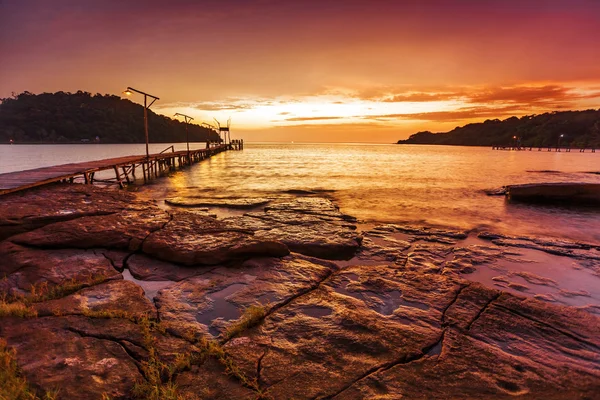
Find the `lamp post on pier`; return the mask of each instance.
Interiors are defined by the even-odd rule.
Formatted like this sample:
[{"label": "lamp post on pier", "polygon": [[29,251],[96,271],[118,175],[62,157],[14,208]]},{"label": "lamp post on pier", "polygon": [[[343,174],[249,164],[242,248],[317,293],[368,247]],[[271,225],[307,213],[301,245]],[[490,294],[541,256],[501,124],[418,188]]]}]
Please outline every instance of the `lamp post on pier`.
[{"label": "lamp post on pier", "polygon": [[[128,86],[125,92],[123,93],[129,96],[134,92],[144,95],[144,120],[145,132],[146,154],[146,158],[149,158],[149,147],[148,124],[148,115],[147,111],[156,100],[159,100],[159,98],[139,90],[129,87]],[[147,98],[149,97],[153,99],[149,105],[147,102]]]},{"label": "lamp post on pier", "polygon": [[186,133],[187,151],[188,163],[192,164],[191,163],[190,158],[189,137],[188,126],[190,121],[195,119],[191,117],[180,113],[177,113],[173,115],[176,117],[180,116],[185,118],[184,119],[186,124]]}]

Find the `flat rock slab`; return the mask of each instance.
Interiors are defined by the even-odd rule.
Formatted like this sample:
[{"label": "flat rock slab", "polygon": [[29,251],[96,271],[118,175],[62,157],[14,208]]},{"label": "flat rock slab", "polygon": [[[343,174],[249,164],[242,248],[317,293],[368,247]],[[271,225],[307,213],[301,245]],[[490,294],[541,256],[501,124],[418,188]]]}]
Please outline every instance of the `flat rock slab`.
[{"label": "flat rock slab", "polygon": [[121,190],[115,190],[107,188],[100,188],[89,185],[64,184],[66,185],[52,185],[2,196],[2,206],[0,210],[0,241],[13,235],[36,229],[51,223],[75,219],[86,216],[105,215],[119,212],[127,208],[143,206],[148,203],[138,200],[134,194]]},{"label": "flat rock slab", "polygon": [[249,209],[258,207],[267,204],[272,200],[264,198],[204,198],[180,197],[171,198],[165,199],[165,203],[173,206],[186,207],[218,207],[240,209]]},{"label": "flat rock slab", "polygon": [[[134,383],[142,378],[135,361],[127,352],[123,342],[112,338],[108,330],[112,320],[100,320],[95,322],[103,324],[106,330],[102,335],[97,336],[85,334],[83,326],[89,324],[84,317],[48,317],[29,319],[3,318],[0,322],[0,336],[6,340],[9,346],[16,349],[17,363],[30,385],[43,392],[58,388],[62,399],[101,399],[104,393],[112,399],[129,399]],[[134,328],[134,324],[124,321],[119,321],[121,327],[112,327],[123,331]]]},{"label": "flat rock slab", "polygon": [[511,200],[535,203],[551,203],[600,205],[600,184],[586,183],[574,183],[570,182],[566,183],[542,183],[515,185],[511,185],[507,186],[507,197]]},{"label": "flat rock slab", "polygon": [[578,310],[550,305],[534,300],[526,300],[462,280],[431,274],[401,272],[394,266],[350,267],[334,274],[316,289],[270,314],[262,324],[227,343],[225,348],[247,375],[255,378],[275,398],[313,399],[318,398],[354,399],[375,398],[502,398],[522,394],[535,398],[594,398],[600,387],[600,339],[596,336],[600,319]]},{"label": "flat rock slab", "polygon": [[0,243],[0,285],[0,293],[29,297],[36,294],[32,287],[39,289],[43,285],[50,289],[55,286],[74,285],[89,285],[112,279],[122,279],[121,275],[112,265],[110,261],[98,250],[83,251],[79,250],[42,250],[27,248],[6,241]]},{"label": "flat rock slab", "polygon": [[59,299],[37,303],[33,305],[39,316],[66,315],[77,315],[83,314],[89,311],[96,312],[126,312],[133,316],[138,317],[147,316],[150,318],[156,318],[156,310],[153,304],[144,296],[144,292],[141,287],[132,282],[123,280],[113,280],[90,287],[82,289],[75,293]]},{"label": "flat rock slab", "polygon": [[266,310],[273,309],[316,286],[336,269],[335,265],[323,261],[297,256],[289,256],[282,259],[274,258],[252,259],[235,268],[216,268],[199,276],[187,279],[160,291],[155,300],[161,321],[169,326],[171,330],[181,335],[187,332],[199,332],[210,338],[218,336],[232,323],[239,319],[245,308],[254,305],[263,305]]},{"label": "flat rock slab", "polygon": [[[445,309],[452,303],[460,288],[459,283],[443,277],[403,273],[394,266],[349,267],[333,274],[316,289],[295,299],[284,307],[270,314],[262,325],[231,341],[224,347],[248,375],[259,380],[274,398],[293,398],[297,399],[324,398],[331,396],[372,370],[397,360],[421,355],[440,340]],[[256,366],[260,358],[260,370]]]},{"label": "flat rock slab", "polygon": [[394,225],[383,225],[365,232],[363,242],[355,257],[339,265],[371,265],[381,263],[392,263],[410,271],[439,274],[464,278],[481,283],[491,288],[498,288],[517,295],[525,295],[549,302],[577,307],[591,313],[600,314],[600,252],[595,244],[543,238],[516,237],[485,232],[468,236],[464,233],[434,229],[419,229]]},{"label": "flat rock slab", "polygon": [[212,265],[242,258],[269,256],[281,257],[289,254],[288,248],[279,241],[256,237],[252,231],[246,230],[212,218],[189,213],[177,213],[173,215],[173,220],[163,228],[150,234],[144,242],[142,249],[144,253],[164,261],[177,263],[185,265]]},{"label": "flat rock slab", "polygon": [[150,207],[142,210],[132,211],[124,211],[120,213],[102,216],[83,217],[68,221],[49,224],[39,229],[12,237],[10,241],[27,246],[49,248],[99,248],[129,250],[133,251],[138,250],[145,239],[151,233],[160,229],[168,223],[171,218],[169,214],[155,207]]},{"label": "flat rock slab", "polygon": [[446,330],[437,354],[389,366],[376,371],[342,391],[336,398],[343,399],[375,398],[386,392],[401,397],[421,399],[436,398],[443,392],[445,398],[464,398],[477,399],[521,397],[526,398],[571,399],[596,398],[600,389],[599,350],[599,339],[592,332],[599,328],[600,320],[568,308],[556,308],[536,301],[522,300],[510,295],[503,294],[480,306],[481,312],[466,320],[459,315],[468,316],[469,310],[473,310],[473,302],[482,297],[470,288],[464,289],[446,314],[450,324]]},{"label": "flat rock slab", "polygon": [[356,232],[356,226],[351,223],[354,219],[339,212],[338,208],[328,199],[308,197],[296,199],[292,201],[272,204],[265,208],[265,212],[248,213],[241,217],[234,217],[226,220],[242,228],[254,231],[257,237],[267,240],[278,240],[284,243],[293,251],[310,256],[334,260],[351,259],[361,244],[362,236]]}]

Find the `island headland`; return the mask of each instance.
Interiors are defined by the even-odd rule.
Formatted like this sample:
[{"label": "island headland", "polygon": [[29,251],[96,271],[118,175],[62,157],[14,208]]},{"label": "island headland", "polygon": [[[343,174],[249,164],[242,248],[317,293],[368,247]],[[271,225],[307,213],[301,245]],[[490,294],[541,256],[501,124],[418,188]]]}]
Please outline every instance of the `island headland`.
[{"label": "island headland", "polygon": [[567,146],[575,148],[581,148],[596,149],[600,148],[600,110],[591,109],[582,111],[564,111],[550,112],[537,115],[527,115],[519,118],[514,116],[503,120],[497,119],[490,119],[480,123],[473,123],[442,133],[433,133],[429,131],[424,131],[413,134],[407,139],[398,141],[397,144],[424,144],[501,147],[546,147]]}]

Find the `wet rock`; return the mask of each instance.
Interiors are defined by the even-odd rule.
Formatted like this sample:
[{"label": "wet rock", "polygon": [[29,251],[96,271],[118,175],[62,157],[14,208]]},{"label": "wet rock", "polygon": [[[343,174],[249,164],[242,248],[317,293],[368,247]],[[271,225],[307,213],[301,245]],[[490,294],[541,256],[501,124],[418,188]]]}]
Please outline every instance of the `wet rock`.
[{"label": "wet rock", "polygon": [[51,223],[76,219],[87,216],[104,216],[119,212],[134,205],[146,204],[136,199],[135,195],[121,190],[115,190],[94,187],[90,185],[70,185],[54,185],[36,188],[21,192],[2,196],[2,206],[0,210],[0,241],[14,235],[36,229]]},{"label": "wet rock", "polygon": [[586,183],[570,183],[543,183],[516,185],[511,185],[507,186],[507,197],[511,200],[541,204],[546,203],[579,204],[585,204],[600,205],[600,184]]},{"label": "wet rock", "polygon": [[515,282],[509,282],[507,286],[512,289],[524,292],[529,290],[530,289],[528,286]]},{"label": "wet rock", "polygon": [[351,258],[357,250],[362,239],[360,235],[353,231],[325,224],[316,224],[307,228],[304,226],[286,225],[267,230],[257,231],[256,237],[266,240],[278,240],[285,244],[292,251],[311,256],[333,260],[342,260]]},{"label": "wet rock", "polygon": [[208,337],[217,336],[228,326],[239,318],[247,306],[259,304],[268,309],[272,309],[309,290],[332,273],[336,266],[326,262],[294,255],[282,259],[274,258],[252,259],[235,268],[219,267],[196,277],[189,278],[160,291],[155,300],[161,321],[170,327],[170,330],[180,335],[190,331],[201,332]]},{"label": "wet rock", "polygon": [[219,207],[241,209],[249,209],[258,207],[267,204],[272,200],[264,198],[201,198],[179,197],[175,197],[173,198],[165,199],[165,203],[175,206],[186,207]]},{"label": "wet rock", "polygon": [[[45,291],[50,290],[54,287],[96,284],[111,279],[122,279],[121,274],[114,269],[110,261],[99,251],[61,250],[42,250],[26,248],[7,241],[0,243],[0,279],[0,293],[29,297],[39,294],[43,295]],[[35,286],[36,290],[32,290]]]},{"label": "wet rock", "polygon": [[357,263],[372,263],[393,262],[399,264],[404,264],[406,260],[406,256],[404,252],[411,247],[410,243],[405,241],[392,238],[381,238],[370,233],[367,233],[364,238],[358,251],[355,256]]},{"label": "wet rock", "polygon": [[170,220],[169,214],[157,208],[148,208],[142,211],[126,211],[116,214],[101,216],[82,217],[77,219],[47,225],[39,229],[12,237],[11,241],[15,243],[34,247],[51,248],[81,248],[85,249],[94,248],[121,249],[134,251],[139,249],[146,237],[153,232],[162,229]]},{"label": "wet rock", "polygon": [[506,194],[507,190],[507,189],[504,185],[503,187],[490,189],[484,189],[483,191],[486,195],[491,196],[503,196]]},{"label": "wet rock", "polygon": [[188,213],[175,213],[171,223],[167,224],[164,228],[151,233],[144,242],[142,248],[143,252],[164,261],[188,265],[213,265],[236,259],[252,257],[267,256],[281,257],[289,254],[288,248],[279,241],[259,237],[252,232],[212,218]]},{"label": "wet rock", "polygon": [[290,202],[272,204],[266,208],[264,213],[249,213],[242,217],[230,218],[227,221],[243,229],[248,229],[254,231],[257,238],[265,240],[277,240],[282,242],[292,251],[311,256],[327,259],[341,260],[351,258],[357,250],[363,237],[355,231],[355,226],[348,222],[351,218],[340,213],[338,209],[327,199],[309,197],[307,198],[300,198]]},{"label": "wet rock", "polygon": [[392,230],[396,232],[400,232],[418,237],[419,239],[423,239],[427,237],[443,237],[447,239],[456,239],[461,240],[465,239],[469,236],[466,232],[458,231],[454,231],[435,228],[427,227],[401,226],[403,225],[386,224],[379,228],[384,229]]},{"label": "wet rock", "polygon": [[38,316],[65,315],[71,315],[82,314],[88,312],[126,312],[131,315],[136,317],[147,316],[152,318],[156,318],[156,310],[154,306],[144,295],[142,288],[131,282],[123,280],[113,280],[90,287],[82,289],[75,293],[59,299],[34,304],[34,309],[38,312]]},{"label": "wet rock", "polygon": [[135,360],[130,356],[122,343],[112,338],[109,331],[119,330],[123,333],[135,326],[127,321],[119,321],[119,326],[114,325],[112,320],[99,320],[94,322],[105,327],[102,334],[97,336],[85,333],[86,318],[68,317],[63,318],[49,317],[28,319],[3,318],[0,322],[0,336],[6,340],[9,346],[17,349],[16,354],[17,363],[30,386],[43,392],[58,389],[61,397],[67,399],[101,399],[104,393],[112,399],[128,399],[135,382],[142,379]]},{"label": "wet rock", "polygon": [[452,252],[452,249],[446,246],[427,244],[417,244],[409,254],[406,264],[406,269],[413,271],[417,271],[425,273],[440,273],[443,269],[448,259]]},{"label": "wet rock", "polygon": [[558,287],[558,283],[555,280],[537,275],[529,272],[523,271],[513,271],[508,275],[513,276],[518,276],[524,279],[528,282],[532,284],[539,285]]},{"label": "wet rock", "polygon": [[561,289],[560,291],[559,289],[559,294],[566,297],[574,297],[578,296],[589,297],[591,296],[589,292],[583,290],[575,291],[571,291],[563,289]]},{"label": "wet rock", "polygon": [[287,212],[311,215],[315,215],[325,219],[329,218],[338,219],[354,222],[356,218],[339,212],[339,208],[328,199],[317,197],[305,197],[301,198],[297,198],[288,202],[281,202],[265,207],[265,212],[273,211],[276,212]]}]

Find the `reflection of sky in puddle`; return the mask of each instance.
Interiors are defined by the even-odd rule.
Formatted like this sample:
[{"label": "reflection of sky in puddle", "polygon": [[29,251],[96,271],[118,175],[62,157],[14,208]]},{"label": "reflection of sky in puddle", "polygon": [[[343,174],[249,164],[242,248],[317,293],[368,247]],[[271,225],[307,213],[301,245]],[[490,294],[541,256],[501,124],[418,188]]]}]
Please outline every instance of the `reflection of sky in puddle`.
[{"label": "reflection of sky in puddle", "polygon": [[333,312],[330,308],[318,306],[307,306],[299,309],[299,312],[314,318],[321,318],[329,315]]},{"label": "reflection of sky in puddle", "polygon": [[[461,275],[470,280],[479,282],[489,287],[498,287],[502,290],[519,295],[533,296],[537,294],[544,295],[552,295],[558,302],[573,306],[600,305],[600,277],[593,274],[591,270],[581,267],[581,262],[573,258],[551,255],[541,251],[530,249],[512,249],[519,252],[522,259],[527,261],[521,261],[517,258],[505,259],[498,259],[493,264],[481,265],[473,273]],[[521,272],[529,273],[544,278],[548,278],[558,283],[557,287],[551,283],[545,284],[533,283],[521,276],[515,274]],[[491,279],[500,276],[504,277],[510,282],[526,286],[528,290],[522,291],[514,289],[500,281]],[[582,296],[565,296],[560,293],[560,289],[575,292],[585,291],[590,293],[592,297]]]},{"label": "reflection of sky in puddle", "polygon": [[400,307],[406,307],[417,308],[423,310],[429,309],[429,305],[416,301],[410,301],[404,298],[400,290],[380,291],[369,290],[369,288],[361,287],[359,292],[348,289],[348,285],[358,280],[358,275],[351,273],[347,273],[342,275],[345,278],[340,284],[333,287],[337,293],[351,297],[363,301],[367,306],[381,315],[390,316]]},{"label": "reflection of sky in puddle", "polygon": [[147,281],[139,280],[133,277],[130,272],[126,267],[122,273],[124,279],[135,283],[141,287],[144,291],[146,297],[152,302],[155,296],[156,296],[158,291],[163,289],[169,286],[175,282],[171,281]]},{"label": "reflection of sky in puddle", "polygon": [[209,327],[209,331],[213,336],[217,336],[221,331],[211,323],[216,319],[221,318],[225,321],[233,320],[239,318],[241,315],[241,310],[235,305],[227,300],[228,297],[247,286],[246,284],[238,283],[234,283],[218,291],[212,292],[207,294],[207,297],[212,300],[211,308],[204,310],[196,316],[196,320],[200,323]]}]

